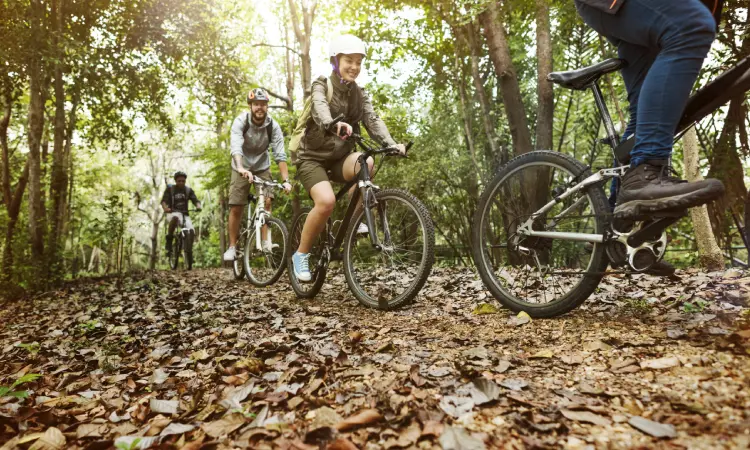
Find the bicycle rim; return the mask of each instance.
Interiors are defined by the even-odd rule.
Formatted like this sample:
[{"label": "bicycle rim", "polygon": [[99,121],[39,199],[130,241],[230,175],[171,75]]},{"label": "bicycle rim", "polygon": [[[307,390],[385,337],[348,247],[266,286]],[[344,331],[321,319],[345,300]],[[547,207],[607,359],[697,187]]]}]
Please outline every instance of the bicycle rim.
[{"label": "bicycle rim", "polygon": [[[559,196],[583,170],[574,160],[549,152],[519,156],[517,164],[510,163],[500,172],[480,201],[480,208],[473,224],[480,233],[474,238],[479,244],[475,257],[478,268],[486,285],[503,304],[515,311],[524,310],[535,316],[550,317],[569,311],[586,299],[596,288],[607,265],[603,244],[524,236],[516,232],[518,227],[555,196]],[[580,233],[603,234],[607,222],[601,218],[606,210],[604,194],[599,187],[593,186],[555,204],[551,210],[533,221],[533,230]]]},{"label": "bicycle rim", "polygon": [[375,195],[377,201],[370,204],[375,230],[381,249],[377,249],[372,245],[369,234],[357,234],[360,224],[366,223],[364,209],[354,216],[345,239],[344,257],[345,275],[350,288],[355,296],[363,305],[385,310],[400,307],[412,301],[424,284],[431,269],[434,259],[434,232],[432,223],[425,207],[413,196],[405,191],[395,190],[384,190]]},{"label": "bicycle rim", "polygon": [[[249,282],[256,286],[267,286],[277,281],[285,268],[287,249],[287,231],[285,225],[280,220],[273,218],[266,218],[267,233],[270,233],[271,239],[274,246],[269,249],[264,249],[262,244],[260,249],[257,248],[256,235],[256,229],[251,232],[245,246],[243,258],[244,264],[244,269]],[[267,236],[262,236],[262,240]]]}]

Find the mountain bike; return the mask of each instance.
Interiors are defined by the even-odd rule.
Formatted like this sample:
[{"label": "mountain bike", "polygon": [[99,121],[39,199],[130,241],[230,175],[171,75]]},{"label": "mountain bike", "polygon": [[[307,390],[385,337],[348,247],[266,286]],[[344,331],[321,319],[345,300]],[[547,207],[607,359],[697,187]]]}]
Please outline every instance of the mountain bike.
[{"label": "mountain bike", "polygon": [[[271,213],[265,209],[265,198],[276,189],[283,189],[283,185],[276,182],[263,180],[258,177],[254,177],[252,182],[256,187],[257,198],[252,193],[248,197],[248,205],[257,204],[253,210],[249,205],[246,219],[242,225],[236,246],[236,256],[233,262],[233,272],[236,280],[246,277],[250,283],[258,287],[268,286],[276,282],[281,276],[286,266],[285,259],[287,252],[288,232],[285,224],[279,219],[272,217]],[[266,241],[273,241],[272,245],[267,245]]]},{"label": "mountain bike", "polygon": [[[391,147],[378,148],[377,143],[353,133],[350,137],[363,151],[358,160],[360,169],[355,179],[345,184],[336,195],[337,202],[346,196],[351,187],[356,185],[343,218],[337,222],[339,230],[334,234],[334,223],[330,218],[312,248],[309,263],[312,275],[310,282],[301,282],[295,277],[291,255],[299,246],[301,231],[310,209],[305,209],[293,219],[290,237],[288,260],[288,272],[293,290],[299,298],[313,298],[318,294],[325,281],[327,271],[331,261],[343,260],[344,275],[349,288],[355,297],[362,305],[383,310],[398,308],[411,302],[423,287],[434,263],[434,230],[431,218],[425,206],[414,196],[405,190],[395,189],[383,189],[372,183],[367,160],[370,156],[382,155],[381,164],[386,156],[399,156],[398,150]],[[368,228],[367,234],[359,234],[359,226],[364,223]]]},{"label": "mountain bike", "polygon": [[[617,220],[612,217],[603,186],[607,181],[626,173],[634,138],[620,142],[598,83],[600,76],[623,68],[624,60],[610,59],[586,68],[548,74],[548,80],[565,88],[592,91],[607,134],[605,141],[612,149],[620,166],[596,171],[567,155],[552,151],[534,151],[517,156],[499,169],[482,194],[473,221],[474,260],[485,286],[504,306],[514,311],[524,311],[535,317],[555,317],[576,308],[595,291],[611,262],[613,267],[624,266],[635,272],[646,271],[664,256],[667,245],[666,228],[685,215],[686,211],[666,211],[633,220]],[[735,96],[750,90],[750,58],[746,58],[691,96],[676,131],[676,141],[691,127]]]},{"label": "mountain bike", "polygon": [[181,221],[180,219],[177,224],[171,255],[168,256],[170,268],[175,271],[179,266],[180,256],[184,250],[184,261],[187,270],[191,270],[193,263],[193,244],[195,233],[193,229],[183,228],[182,224],[184,224],[186,219],[185,213],[177,211],[173,211],[173,213],[182,215]]}]

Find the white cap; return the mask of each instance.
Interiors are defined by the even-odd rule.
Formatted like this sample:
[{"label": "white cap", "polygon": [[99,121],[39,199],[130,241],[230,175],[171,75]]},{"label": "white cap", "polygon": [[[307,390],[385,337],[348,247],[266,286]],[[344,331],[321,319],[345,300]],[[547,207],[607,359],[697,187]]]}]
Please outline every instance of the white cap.
[{"label": "white cap", "polygon": [[366,57],[366,47],[363,41],[354,35],[341,35],[332,40],[329,45],[329,56],[334,57],[340,54],[360,54]]}]

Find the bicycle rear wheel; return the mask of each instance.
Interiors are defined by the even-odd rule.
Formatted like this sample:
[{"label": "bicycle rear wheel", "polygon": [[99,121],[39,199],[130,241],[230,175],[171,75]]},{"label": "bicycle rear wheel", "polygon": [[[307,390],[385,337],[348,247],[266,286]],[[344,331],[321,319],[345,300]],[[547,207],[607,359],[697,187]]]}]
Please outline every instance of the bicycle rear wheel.
[{"label": "bicycle rear wheel", "polygon": [[248,281],[255,286],[262,287],[268,286],[276,282],[281,276],[286,266],[286,257],[287,251],[286,246],[288,242],[288,233],[285,225],[281,220],[271,217],[266,217],[265,221],[268,233],[272,236],[276,247],[269,249],[257,249],[256,236],[256,229],[252,230],[246,243],[244,250],[243,260],[244,270],[247,275]]},{"label": "bicycle rear wheel", "polygon": [[[481,197],[473,221],[472,235],[474,244],[473,254],[476,265],[484,284],[504,306],[514,311],[525,311],[533,317],[555,317],[576,308],[592,294],[604,275],[608,262],[604,244],[526,236],[517,232],[519,226],[528,220],[534,212],[591,174],[590,170],[574,159],[560,153],[548,151],[535,151],[516,157],[500,169]],[[551,210],[533,221],[532,229],[539,231],[603,234],[608,226],[608,211],[607,200],[600,185],[592,185],[555,204]]]},{"label": "bicycle rear wheel", "polygon": [[243,259],[243,253],[246,246],[248,232],[244,229],[242,229],[238,238],[238,240],[235,246],[235,258],[233,261],[233,275],[236,280],[240,280],[245,277],[245,271]]},{"label": "bicycle rear wheel", "polygon": [[289,243],[287,253],[287,270],[291,285],[298,298],[314,298],[319,292],[325,281],[329,261],[329,257],[327,250],[324,246],[324,239],[328,232],[327,228],[322,232],[315,242],[310,252],[309,265],[312,277],[310,282],[303,282],[297,279],[295,275],[292,260],[293,253],[298,249],[303,226],[311,209],[309,208],[304,208],[293,218],[291,232],[289,235]]},{"label": "bicycle rear wheel", "polygon": [[344,267],[346,280],[353,294],[362,305],[383,310],[398,308],[412,301],[424,285],[431,270],[434,260],[434,231],[432,222],[425,206],[414,195],[402,190],[391,189],[378,192],[368,206],[371,211],[376,234],[382,249],[373,248],[369,234],[358,234],[358,229],[361,223],[366,223],[364,208],[354,214],[346,236],[344,246]]}]

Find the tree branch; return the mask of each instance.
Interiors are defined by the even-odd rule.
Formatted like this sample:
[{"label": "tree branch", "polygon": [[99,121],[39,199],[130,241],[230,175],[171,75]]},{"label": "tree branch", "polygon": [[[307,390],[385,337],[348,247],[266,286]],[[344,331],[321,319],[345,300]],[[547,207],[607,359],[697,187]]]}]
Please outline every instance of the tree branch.
[{"label": "tree branch", "polygon": [[279,48],[283,48],[292,52],[298,55],[298,56],[302,56],[301,53],[293,48],[286,45],[276,45],[264,43],[260,43],[250,46],[253,47],[264,47]]},{"label": "tree branch", "polygon": [[[262,90],[263,89],[270,95],[285,102],[286,104],[285,108],[291,111],[293,109],[291,101],[288,97],[284,96],[273,91],[267,88],[261,86]],[[271,106],[269,107],[273,107],[275,106]]]},{"label": "tree branch", "polygon": [[304,36],[300,28],[297,7],[294,0],[288,0],[290,8],[290,15],[292,20],[293,28],[295,34],[298,42],[302,43],[304,40]]}]

